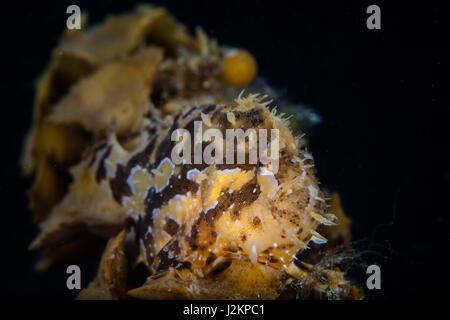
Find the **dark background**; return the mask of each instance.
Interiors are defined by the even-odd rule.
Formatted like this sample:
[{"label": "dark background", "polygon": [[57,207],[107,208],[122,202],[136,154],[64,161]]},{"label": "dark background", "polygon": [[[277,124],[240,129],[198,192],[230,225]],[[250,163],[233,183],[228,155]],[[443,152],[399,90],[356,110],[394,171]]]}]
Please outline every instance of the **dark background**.
[{"label": "dark background", "polygon": [[[220,43],[248,49],[258,59],[260,76],[291,100],[313,107],[323,118],[323,122],[307,133],[322,185],[340,193],[344,209],[353,222],[352,229],[361,257],[354,271],[361,278],[363,264],[379,264],[382,272],[382,290],[367,292],[368,299],[427,298],[448,296],[449,283],[446,264],[449,250],[448,214],[449,182],[448,158],[444,153],[448,146],[448,105],[444,106],[441,91],[448,82],[442,75],[444,64],[442,49],[448,38],[443,29],[444,7],[426,2],[414,5],[409,2],[386,3],[381,1],[321,2],[316,5],[280,1],[152,1],[165,7],[193,31],[196,26],[201,26]],[[134,3],[122,1],[16,2],[1,5],[2,41],[2,101],[0,206],[1,259],[1,299],[71,299],[77,294],[66,289],[66,265],[56,266],[43,275],[31,271],[38,254],[28,252],[27,247],[37,232],[27,208],[26,190],[32,182],[21,177],[18,161],[25,133],[30,126],[35,80],[49,62],[51,51],[65,27],[67,5],[75,4],[88,11],[90,24],[100,22],[106,14],[132,10]],[[366,7],[375,3],[381,7],[381,30],[367,30],[366,25]],[[97,261],[80,262],[83,272],[83,287],[87,285],[97,268]]]}]

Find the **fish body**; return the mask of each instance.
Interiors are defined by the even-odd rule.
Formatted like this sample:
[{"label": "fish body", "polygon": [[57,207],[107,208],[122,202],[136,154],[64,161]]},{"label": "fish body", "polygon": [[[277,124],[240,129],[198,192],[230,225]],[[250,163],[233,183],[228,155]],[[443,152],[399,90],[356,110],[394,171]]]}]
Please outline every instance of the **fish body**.
[{"label": "fish body", "polygon": [[[160,8],[142,7],[135,12],[109,18],[105,24],[77,33],[65,35],[49,68],[40,80],[35,106],[35,119],[24,149],[23,163],[25,173],[36,173],[35,182],[30,192],[30,207],[42,231],[30,246],[44,252],[38,268],[45,269],[52,264],[86,251],[92,238],[109,239],[101,260],[97,277],[79,294],[81,299],[170,298],[213,299],[274,299],[293,288],[298,292],[305,283],[309,289],[326,295],[331,291],[337,298],[358,298],[359,294],[344,276],[345,270],[330,264],[317,270],[299,257],[319,246],[335,246],[334,242],[327,244],[327,235],[334,239],[349,233],[348,229],[336,229],[340,217],[333,214],[314,174],[314,160],[295,136],[286,116],[271,106],[265,95],[241,93],[242,87],[253,79],[256,66],[251,56],[236,57],[236,53],[225,53],[200,30],[196,39],[190,37],[184,27]],[[256,139],[263,132],[276,132],[276,138],[268,133],[253,155],[244,143],[244,161],[239,161],[239,145],[231,145],[226,134],[240,132],[249,139],[253,129]],[[271,158],[277,145],[277,164],[262,157],[261,148],[268,147]],[[183,146],[182,158],[173,150]],[[214,161],[206,161],[202,156],[213,155]],[[71,180],[60,178],[70,172]],[[135,276],[134,284],[129,282],[130,274]],[[145,276],[139,276],[138,268],[144,270]],[[317,274],[327,278],[318,282]]]}]

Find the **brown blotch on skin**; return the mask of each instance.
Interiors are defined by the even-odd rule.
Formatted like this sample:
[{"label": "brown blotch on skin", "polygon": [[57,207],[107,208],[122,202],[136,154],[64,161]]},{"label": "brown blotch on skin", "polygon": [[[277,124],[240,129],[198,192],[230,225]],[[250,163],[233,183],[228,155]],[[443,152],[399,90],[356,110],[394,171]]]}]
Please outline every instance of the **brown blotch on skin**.
[{"label": "brown blotch on skin", "polygon": [[90,160],[88,161],[88,165],[91,166],[93,165],[96,159],[97,153],[102,149],[107,146],[107,144],[103,139],[103,141],[98,143],[97,145],[90,147],[87,148],[85,152],[86,157],[89,158],[90,156]]},{"label": "brown blotch on skin", "polygon": [[213,261],[215,261],[217,257],[216,256],[214,253],[210,253],[207,258],[206,263],[206,265],[210,265]]},{"label": "brown blotch on skin", "polygon": [[253,226],[258,227],[261,225],[261,221],[259,217],[254,217],[252,221]]},{"label": "brown blotch on skin", "polygon": [[224,247],[223,250],[226,251],[234,253],[238,252],[238,249],[234,247],[228,246],[229,247]]},{"label": "brown blotch on skin", "polygon": [[118,164],[116,171],[116,174],[114,178],[110,180],[110,186],[114,199],[120,204],[123,196],[127,196],[131,195],[131,191],[129,186],[127,182],[126,181],[128,177],[125,167],[121,164]]},{"label": "brown blotch on skin", "polygon": [[[250,205],[257,200],[261,192],[259,185],[257,183],[256,178],[253,178],[243,186],[240,190],[236,192],[236,191],[229,195],[230,197],[230,202],[235,204],[232,211],[232,217],[237,218],[239,217],[240,211],[242,208]],[[256,192],[252,193],[255,188]]]},{"label": "brown blotch on skin", "polygon": [[203,220],[204,222],[205,218],[205,214],[201,214],[199,218],[200,219],[197,219],[191,228],[190,235],[186,239],[190,246],[192,250],[196,250],[198,248],[197,239],[198,241],[199,231],[199,227]]},{"label": "brown blotch on skin", "polygon": [[[256,164],[251,164],[247,163],[241,164],[226,164],[224,160],[223,162],[225,163],[221,164],[216,164],[217,171],[218,170],[231,170],[236,168],[240,169],[244,171],[250,171],[255,169],[256,168]],[[248,159],[248,154],[246,154],[246,159]]]},{"label": "brown blotch on skin", "polygon": [[157,209],[160,208],[176,195],[184,195],[190,192],[193,194],[197,192],[198,188],[198,184],[186,178],[186,174],[190,167],[191,166],[183,166],[179,174],[182,179],[178,179],[178,175],[174,175],[170,178],[169,185],[172,187],[167,187],[159,193],[156,193],[154,188],[150,189],[145,200],[145,215],[143,223],[144,225],[144,229],[145,231],[148,225],[153,226],[153,209]]},{"label": "brown blotch on skin", "polygon": [[[178,245],[178,241],[172,241],[167,244],[161,249],[157,255],[159,262],[157,267],[157,271],[160,271],[168,269],[170,267],[175,267],[181,262],[175,257],[177,257],[180,251],[180,249]],[[172,252],[171,256],[168,252]]]},{"label": "brown blotch on skin", "polygon": [[153,138],[142,152],[136,154],[127,162],[126,166],[119,164],[117,166],[116,174],[114,178],[110,180],[110,185],[113,196],[116,201],[120,203],[123,196],[127,196],[131,195],[131,191],[127,181],[132,169],[138,165],[145,168],[151,168],[149,160],[150,155],[153,150],[156,138]]},{"label": "brown blotch on skin", "polygon": [[191,270],[192,265],[191,264],[189,261],[183,261],[179,263],[176,267],[177,271],[178,270],[188,269]]},{"label": "brown blotch on skin", "polygon": [[210,275],[215,276],[216,276],[226,270],[231,265],[232,261],[230,260],[226,260],[217,265],[210,271]]},{"label": "brown blotch on skin", "polygon": [[270,263],[277,263],[279,260],[271,256],[270,256],[268,260]]},{"label": "brown blotch on skin", "polygon": [[[243,207],[248,206],[254,202],[259,197],[260,191],[259,185],[257,185],[256,178],[252,178],[252,179],[243,186],[242,186],[240,190],[235,191],[232,193],[226,192],[218,198],[218,203],[215,208],[209,210],[206,214],[206,219],[208,223],[212,226],[214,226],[214,222],[217,216],[221,213],[225,211],[229,208],[234,204],[231,215],[235,219],[239,218],[240,211]],[[257,191],[254,194],[253,191],[256,188]]]},{"label": "brown blotch on skin", "polygon": [[217,110],[216,110],[211,117],[213,123],[216,123],[219,128],[217,129],[220,129],[224,137],[225,137],[226,133],[226,129],[230,129],[234,128],[233,124],[230,123],[227,118],[226,113],[226,112],[221,109]]},{"label": "brown blotch on skin", "polygon": [[134,167],[139,166],[150,169],[152,167],[150,163],[150,156],[154,148],[156,140],[156,137],[153,137],[143,151],[136,154],[128,161],[126,168],[127,173],[129,174]]},{"label": "brown blotch on skin", "polygon": [[96,180],[98,183],[106,177],[106,172],[105,163],[104,163],[106,159],[110,155],[112,148],[111,146],[108,146],[107,149],[99,162],[98,168],[96,176]]},{"label": "brown blotch on skin", "polygon": [[268,254],[273,248],[270,246],[264,250],[263,253]]},{"label": "brown blotch on skin", "polygon": [[165,229],[164,229],[168,234],[172,236],[177,232],[179,227],[178,223],[174,220],[169,218],[167,222],[166,221]]},{"label": "brown blotch on skin", "polygon": [[181,113],[178,113],[175,117],[173,121],[172,126],[169,128],[165,137],[160,143],[156,152],[156,156],[155,163],[156,165],[160,163],[164,158],[170,158],[172,150],[173,149],[175,145],[175,141],[172,141],[171,138],[173,131],[179,128],[179,120],[181,116]]},{"label": "brown blotch on skin", "polygon": [[203,104],[205,105],[201,105],[199,108],[203,110],[204,113],[209,113],[213,111],[217,108],[220,107],[219,105],[215,104]]},{"label": "brown blotch on skin", "polygon": [[182,175],[180,180],[176,175],[172,175],[170,179],[169,184],[173,187],[167,187],[159,193],[155,193],[152,198],[151,201],[152,208],[160,208],[176,195],[184,195],[190,192],[194,194],[197,192],[199,185],[196,183],[186,178],[186,173],[187,171],[186,166],[183,166],[179,175]]},{"label": "brown blotch on skin", "polygon": [[258,109],[253,109],[246,112],[238,111],[234,111],[234,112],[236,119],[242,119],[244,128],[253,128],[263,124],[264,120],[263,109],[257,108]]}]

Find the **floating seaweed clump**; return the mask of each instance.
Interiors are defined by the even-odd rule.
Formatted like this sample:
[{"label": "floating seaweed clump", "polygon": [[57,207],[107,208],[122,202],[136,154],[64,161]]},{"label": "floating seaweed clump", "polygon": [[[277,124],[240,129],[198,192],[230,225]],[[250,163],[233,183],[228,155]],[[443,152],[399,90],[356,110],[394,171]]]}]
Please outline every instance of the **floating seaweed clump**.
[{"label": "floating seaweed clump", "polygon": [[[359,299],[362,294],[344,276],[352,257],[350,245],[349,221],[341,210],[338,197],[320,190],[314,174],[314,159],[305,149],[304,140],[295,138],[303,132],[300,124],[272,108],[265,95],[240,93],[243,88],[256,83],[257,65],[252,55],[245,50],[219,46],[199,28],[196,38],[162,8],[141,5],[134,12],[109,17],[104,23],[82,30],[67,31],[53,53],[52,60],[38,83],[35,101],[33,126],[27,136],[22,159],[24,173],[36,177],[29,193],[30,208],[41,231],[30,247],[42,253],[36,269],[44,270],[61,261],[73,261],[85,255],[103,253],[96,278],[78,296],[82,299],[155,299],[176,298],[199,299],[239,299],[318,298]],[[171,155],[177,142],[172,139],[175,130],[182,128],[192,137],[197,123],[205,130],[215,128],[225,136],[228,129],[277,129],[279,133],[279,162],[277,171],[259,159],[254,163],[231,164],[224,160],[208,164],[196,161],[174,162]],[[202,143],[200,151],[205,151],[210,144]],[[259,91],[268,92],[261,84]]]}]

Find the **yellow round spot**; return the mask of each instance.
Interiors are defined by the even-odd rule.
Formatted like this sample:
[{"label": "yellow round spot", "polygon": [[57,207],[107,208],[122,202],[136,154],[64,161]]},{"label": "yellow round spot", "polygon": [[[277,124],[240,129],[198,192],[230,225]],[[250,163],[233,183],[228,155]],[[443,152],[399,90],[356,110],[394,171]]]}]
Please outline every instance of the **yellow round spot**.
[{"label": "yellow round spot", "polygon": [[230,85],[240,87],[246,86],[253,81],[257,73],[257,64],[255,59],[248,51],[241,49],[233,49],[226,53],[223,59],[221,72],[221,76],[223,80]]}]

